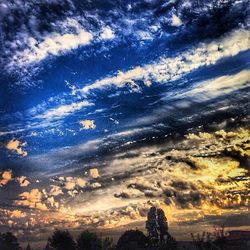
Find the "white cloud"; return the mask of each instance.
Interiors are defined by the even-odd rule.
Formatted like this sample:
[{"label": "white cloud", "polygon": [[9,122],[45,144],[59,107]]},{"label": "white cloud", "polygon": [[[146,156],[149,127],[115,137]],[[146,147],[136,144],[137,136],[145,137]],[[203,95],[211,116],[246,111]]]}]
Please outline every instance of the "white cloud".
[{"label": "white cloud", "polygon": [[52,55],[57,56],[73,49],[77,49],[80,46],[86,45],[90,43],[93,39],[93,35],[79,27],[75,34],[73,33],[67,33],[63,34],[57,33],[53,33],[43,38],[43,39],[40,43],[35,39],[31,37],[29,39],[29,43],[27,48],[23,51],[19,52],[14,58],[16,65],[26,65],[31,63],[35,63],[45,59],[47,56]]},{"label": "white cloud", "polygon": [[87,101],[80,101],[82,102],[77,102],[67,105],[58,106],[58,107],[50,109],[44,113],[40,115],[37,115],[36,118],[46,119],[51,120],[62,118],[69,115],[74,112],[80,110],[85,107],[87,107],[93,105],[93,104]]},{"label": "white cloud", "polygon": [[126,130],[112,134],[107,138],[122,138],[131,137],[137,135],[141,133],[143,133],[147,132],[152,131],[152,128],[150,127],[144,127],[142,128],[138,128],[127,130]]},{"label": "white cloud", "polygon": [[190,49],[174,58],[168,58],[164,57],[160,58],[158,62],[142,66],[138,66],[125,72],[120,71],[114,76],[104,78],[95,82],[90,85],[86,86],[81,89],[82,93],[87,93],[94,89],[101,89],[109,86],[124,87],[127,83],[131,88],[138,89],[136,81],[141,80],[143,81],[145,85],[150,86],[152,82],[164,83],[177,80],[183,76],[201,67],[212,65],[224,58],[234,56],[241,52],[250,48],[250,44],[249,40],[250,32],[241,28],[240,30],[235,31],[224,37],[215,41],[208,43],[202,43],[195,48]]},{"label": "white cloud", "polygon": [[27,151],[26,151],[21,148],[26,145],[26,143],[22,143],[17,139],[13,139],[11,140],[6,144],[6,148],[9,150],[14,151],[18,154],[22,156],[27,156],[28,152],[27,154]]},{"label": "white cloud", "polygon": [[[227,75],[199,83],[198,82],[197,87],[196,87],[189,91],[184,94],[186,96],[190,96],[202,99],[202,101],[213,98],[217,97],[222,94],[227,94],[233,91],[249,86],[250,82],[250,70],[244,70],[234,75]],[[176,96],[179,97],[181,96]]]},{"label": "white cloud", "polygon": [[171,21],[172,26],[178,26],[182,25],[182,22],[180,18],[174,14],[173,15]]},{"label": "white cloud", "polygon": [[143,79],[145,76],[148,77],[148,75],[145,68],[141,67],[135,67],[135,68],[126,72],[119,71],[116,76],[112,77],[108,77],[101,80],[99,80],[92,84],[93,85],[85,86],[86,87],[82,88],[82,92],[85,93],[93,89],[99,88],[103,88],[110,85],[114,85],[117,87],[122,87],[127,83],[131,86],[135,85],[135,81]]},{"label": "white cloud", "polygon": [[100,34],[100,38],[104,40],[113,39],[115,36],[112,30],[109,26],[105,26],[107,27],[104,27],[102,33]]},{"label": "white cloud", "polygon": [[[50,33],[41,34],[34,26],[33,29],[36,30],[36,33],[31,35],[25,28],[22,31],[18,32],[16,37],[14,41],[10,43],[10,48],[8,52],[11,56],[9,63],[6,65],[6,69],[10,71],[16,71],[17,67],[27,73],[24,66],[28,66],[33,63],[37,63],[45,59],[50,56],[59,56],[68,53],[72,50],[78,49],[79,47],[88,45],[96,39],[99,40],[112,40],[115,36],[113,30],[108,26],[104,26],[100,32],[87,31],[83,25],[83,17],[75,16],[76,17],[67,18],[62,21],[57,21],[53,23],[53,27],[54,31]],[[21,49],[16,49],[21,46],[19,45],[22,44]]]}]

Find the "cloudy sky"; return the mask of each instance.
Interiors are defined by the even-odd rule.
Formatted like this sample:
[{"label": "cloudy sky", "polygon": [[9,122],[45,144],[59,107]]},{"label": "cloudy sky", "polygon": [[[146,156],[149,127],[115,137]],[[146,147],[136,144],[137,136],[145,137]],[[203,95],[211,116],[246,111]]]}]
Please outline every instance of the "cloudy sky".
[{"label": "cloudy sky", "polygon": [[166,213],[170,224],[170,231],[179,239],[187,239],[186,231],[209,230],[215,225],[225,224],[229,228],[250,229],[249,202],[249,180],[250,134],[249,130],[250,48],[250,6],[248,0],[140,0],[136,1],[70,0],[18,0],[10,1],[0,0],[0,7],[0,192],[0,231],[14,231],[21,239],[42,243],[54,228],[66,228],[77,231],[87,228],[112,232],[135,227],[144,228],[145,216],[149,207],[153,205],[162,207]]}]

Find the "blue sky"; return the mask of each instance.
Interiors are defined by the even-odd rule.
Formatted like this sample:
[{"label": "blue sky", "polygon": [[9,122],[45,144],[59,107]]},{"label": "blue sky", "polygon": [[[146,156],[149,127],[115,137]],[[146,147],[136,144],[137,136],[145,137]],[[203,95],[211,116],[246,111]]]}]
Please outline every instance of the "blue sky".
[{"label": "blue sky", "polygon": [[[28,23],[26,16],[19,21],[15,21],[16,15],[12,16],[13,21],[3,17],[6,40],[3,45],[5,58],[4,70],[1,74],[6,87],[2,89],[1,98],[2,125],[1,132],[4,141],[17,138],[27,143],[28,157],[34,154],[45,153],[52,149],[70,146],[114,133],[143,126],[149,127],[156,126],[163,120],[163,126],[172,127],[165,120],[175,119],[168,110],[163,116],[159,115],[156,121],[146,121],[146,117],[172,104],[173,95],[185,92],[207,80],[226,75],[232,75],[249,68],[248,53],[248,23],[247,12],[243,11],[247,2],[240,1],[233,4],[229,1],[221,4],[187,2],[183,5],[180,1],[159,4],[155,1],[123,3],[118,7],[111,8],[114,3],[101,4],[97,1],[76,10],[77,6],[72,5],[73,10],[64,10],[60,13],[53,13],[53,8],[44,13],[49,16],[48,21],[40,18],[43,13],[42,5],[37,4]],[[81,130],[79,120],[92,119],[97,126],[94,130]],[[21,10],[17,4],[12,6],[12,12]],[[2,11],[8,13],[8,5],[2,4]],[[9,25],[12,21],[20,30],[16,31]],[[219,19],[220,25],[214,25],[214,18]],[[54,21],[50,20],[50,15],[57,15]],[[23,9],[27,13],[30,6]],[[142,124],[136,121],[145,120]],[[207,108],[204,100],[203,108]],[[163,129],[163,133],[169,131]],[[230,51],[231,46],[235,47]]]}]

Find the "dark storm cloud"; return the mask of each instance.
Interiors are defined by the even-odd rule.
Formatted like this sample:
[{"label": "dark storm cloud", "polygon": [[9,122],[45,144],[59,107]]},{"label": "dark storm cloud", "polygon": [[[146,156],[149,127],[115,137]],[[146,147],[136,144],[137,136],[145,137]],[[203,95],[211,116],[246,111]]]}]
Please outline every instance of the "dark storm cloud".
[{"label": "dark storm cloud", "polygon": [[[197,207],[201,205],[202,200],[206,198],[206,194],[199,191],[200,187],[196,187],[193,183],[189,181],[185,182],[178,180],[174,180],[166,185],[160,181],[158,183],[153,176],[152,178],[149,179],[145,178],[144,182],[140,179],[135,179],[135,182],[133,182],[127,186],[128,190],[127,193],[124,191],[115,195],[116,198],[129,199],[133,199],[138,197],[157,198],[164,199],[165,204],[170,205],[174,200],[174,203],[182,208],[187,208],[191,206]],[[129,191],[129,189],[135,189],[140,191],[139,194]]]}]

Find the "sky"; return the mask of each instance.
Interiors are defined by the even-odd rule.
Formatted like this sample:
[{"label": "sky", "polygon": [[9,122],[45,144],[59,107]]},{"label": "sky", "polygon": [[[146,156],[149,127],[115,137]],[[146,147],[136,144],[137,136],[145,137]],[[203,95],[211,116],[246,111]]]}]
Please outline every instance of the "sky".
[{"label": "sky", "polygon": [[177,239],[188,239],[187,231],[210,230],[215,225],[223,224],[232,229],[250,229],[249,202],[249,180],[250,134],[249,130],[250,46],[250,5],[248,0],[138,0],[134,1],[110,0],[36,0],[18,0],[10,1],[0,0],[0,220],[0,231],[12,231],[22,240],[42,244],[55,228],[64,228],[77,232],[87,228],[113,233],[135,226],[144,230],[147,211],[153,205],[164,209],[170,224],[170,230]]}]

